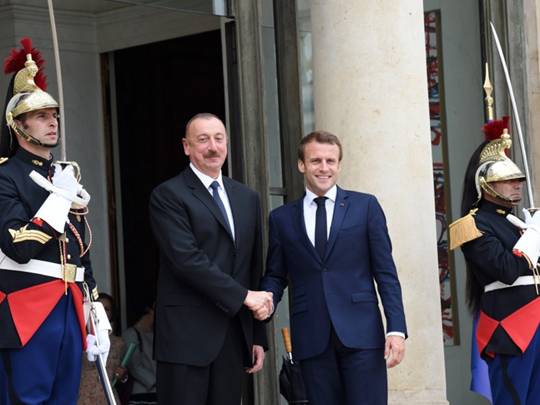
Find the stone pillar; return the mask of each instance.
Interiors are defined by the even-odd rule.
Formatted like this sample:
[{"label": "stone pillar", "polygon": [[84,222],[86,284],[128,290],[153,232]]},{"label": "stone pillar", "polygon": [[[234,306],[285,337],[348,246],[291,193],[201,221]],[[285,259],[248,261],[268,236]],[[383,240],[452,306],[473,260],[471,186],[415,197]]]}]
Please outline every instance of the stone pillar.
[{"label": "stone pillar", "polygon": [[337,135],[343,143],[344,157],[339,182],[340,187],[376,194],[385,212],[394,248],[393,252],[402,285],[409,332],[405,360],[401,365],[389,371],[389,403],[394,404],[447,404],[438,274],[434,199],[424,41],[422,0],[404,0],[388,3],[379,1],[311,0],[315,119],[315,128],[327,130]]}]

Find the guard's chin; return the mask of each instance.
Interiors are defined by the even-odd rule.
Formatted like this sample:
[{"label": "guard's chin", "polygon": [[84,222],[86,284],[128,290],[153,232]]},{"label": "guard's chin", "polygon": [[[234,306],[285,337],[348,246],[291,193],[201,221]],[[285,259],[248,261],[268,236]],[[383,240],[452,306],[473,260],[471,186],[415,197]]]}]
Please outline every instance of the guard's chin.
[{"label": "guard's chin", "polygon": [[50,142],[44,143],[44,146],[48,148],[54,148],[59,145],[59,140],[55,141],[57,142],[52,143]]}]

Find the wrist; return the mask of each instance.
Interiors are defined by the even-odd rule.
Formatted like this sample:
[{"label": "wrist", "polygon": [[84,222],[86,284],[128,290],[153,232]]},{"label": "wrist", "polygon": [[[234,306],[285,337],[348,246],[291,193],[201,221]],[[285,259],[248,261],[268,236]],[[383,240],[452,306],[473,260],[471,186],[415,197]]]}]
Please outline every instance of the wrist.
[{"label": "wrist", "polygon": [[250,292],[252,291],[248,290],[247,289],[246,295],[243,302],[243,305],[249,306],[248,301],[250,297]]}]

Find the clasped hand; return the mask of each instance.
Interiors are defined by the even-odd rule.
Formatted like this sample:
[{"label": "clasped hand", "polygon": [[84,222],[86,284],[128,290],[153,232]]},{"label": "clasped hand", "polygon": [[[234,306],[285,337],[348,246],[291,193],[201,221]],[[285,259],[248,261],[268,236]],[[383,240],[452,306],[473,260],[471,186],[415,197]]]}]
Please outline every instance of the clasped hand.
[{"label": "clasped hand", "polygon": [[525,220],[525,222],[515,216],[511,214],[507,215],[507,220],[517,227],[524,229],[529,229],[531,228],[535,230],[540,233],[540,214],[532,213],[528,210],[524,208],[522,209]]},{"label": "clasped hand", "polygon": [[264,291],[254,291],[248,290],[248,293],[244,302],[244,303],[253,313],[254,317],[258,320],[264,320],[268,318],[273,312],[273,293]]}]

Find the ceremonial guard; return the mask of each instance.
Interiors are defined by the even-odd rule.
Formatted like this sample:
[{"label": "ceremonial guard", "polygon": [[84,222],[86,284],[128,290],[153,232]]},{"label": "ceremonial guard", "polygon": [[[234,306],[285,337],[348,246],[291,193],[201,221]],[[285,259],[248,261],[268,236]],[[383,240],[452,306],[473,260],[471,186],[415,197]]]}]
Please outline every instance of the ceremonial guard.
[{"label": "ceremonial guard", "polygon": [[98,297],[88,251],[89,245],[85,243],[87,224],[86,217],[89,195],[80,184],[80,173],[75,162],[54,162],[50,150],[59,144],[58,115],[58,103],[45,91],[45,78],[42,71],[42,58],[28,39],[23,39],[21,51],[13,50],[6,60],[4,69],[6,74],[14,73],[7,93],[5,117],[1,130],[0,147],[0,317],[0,404],[73,404],[77,402],[83,351],[88,345],[88,358],[106,357],[109,345],[108,332],[110,328],[103,306],[98,302],[92,307],[99,326],[92,335],[87,336],[85,328],[87,316],[82,301],[89,303]]},{"label": "ceremonial guard", "polygon": [[513,207],[518,206],[521,200],[522,184],[526,179],[524,174],[506,154],[511,145],[508,129],[508,116],[504,119],[488,123],[483,127],[487,140],[476,150],[470,160],[465,177],[461,210],[463,217],[450,225],[450,239],[451,249],[461,246],[467,265],[467,281],[466,290],[469,309],[473,315],[479,315],[476,340],[480,354],[487,363],[493,401],[495,405],[521,404],[536,405],[540,396],[540,339],[539,330],[540,318],[539,279],[537,266],[540,247],[540,214],[534,214],[534,210],[523,210],[525,222],[511,214]]}]

